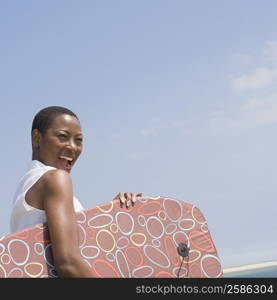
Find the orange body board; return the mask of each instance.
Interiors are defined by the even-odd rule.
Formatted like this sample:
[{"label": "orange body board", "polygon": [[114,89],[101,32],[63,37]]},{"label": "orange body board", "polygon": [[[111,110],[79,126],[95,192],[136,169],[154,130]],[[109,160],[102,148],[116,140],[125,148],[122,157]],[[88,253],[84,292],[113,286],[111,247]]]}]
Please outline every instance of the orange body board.
[{"label": "orange body board", "polygon": [[[207,277],[223,277],[221,263],[209,231],[205,217],[197,207],[189,203],[166,197],[161,196],[157,197],[145,197],[138,200],[135,205],[128,208],[120,206],[119,200],[114,200],[85,210],[77,213],[77,223],[80,235],[79,249],[82,257],[93,270],[97,277],[106,278],[129,278],[186,277],[202,278]],[[51,243],[48,232],[47,224],[40,224],[5,236],[0,239],[0,277],[21,277],[46,278],[59,277],[56,273],[51,250]],[[177,250],[181,243],[186,246],[188,251],[183,258]]]}]

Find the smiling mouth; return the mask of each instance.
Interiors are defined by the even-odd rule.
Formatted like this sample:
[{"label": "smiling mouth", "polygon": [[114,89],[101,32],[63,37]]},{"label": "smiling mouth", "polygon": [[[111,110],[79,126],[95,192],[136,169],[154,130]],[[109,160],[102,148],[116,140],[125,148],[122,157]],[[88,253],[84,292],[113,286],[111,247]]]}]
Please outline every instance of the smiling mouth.
[{"label": "smiling mouth", "polygon": [[68,169],[71,169],[72,164],[73,160],[73,158],[66,156],[63,155],[59,156],[60,159],[65,161],[68,163],[64,166]]}]

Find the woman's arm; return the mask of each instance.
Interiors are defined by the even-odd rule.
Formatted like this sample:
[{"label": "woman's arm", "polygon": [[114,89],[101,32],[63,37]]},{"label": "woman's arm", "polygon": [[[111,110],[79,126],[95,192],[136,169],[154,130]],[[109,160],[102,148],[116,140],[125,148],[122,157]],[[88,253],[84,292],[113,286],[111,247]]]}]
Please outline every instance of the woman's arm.
[{"label": "woman's arm", "polygon": [[76,219],[76,215],[73,204],[73,192],[71,176],[65,170],[49,170],[43,177],[42,189],[43,193],[43,205],[46,213],[50,237],[55,268],[59,277],[95,277],[90,267],[83,259],[80,253],[79,245],[78,230]]}]

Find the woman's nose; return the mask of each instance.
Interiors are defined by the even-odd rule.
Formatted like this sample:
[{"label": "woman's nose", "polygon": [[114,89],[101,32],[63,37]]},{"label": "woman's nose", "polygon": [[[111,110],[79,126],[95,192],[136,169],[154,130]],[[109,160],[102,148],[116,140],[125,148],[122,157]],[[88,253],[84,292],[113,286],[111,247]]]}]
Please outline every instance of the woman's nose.
[{"label": "woman's nose", "polygon": [[67,146],[71,149],[75,151],[76,151],[77,147],[77,146],[74,140],[70,140],[69,139],[68,144]]}]

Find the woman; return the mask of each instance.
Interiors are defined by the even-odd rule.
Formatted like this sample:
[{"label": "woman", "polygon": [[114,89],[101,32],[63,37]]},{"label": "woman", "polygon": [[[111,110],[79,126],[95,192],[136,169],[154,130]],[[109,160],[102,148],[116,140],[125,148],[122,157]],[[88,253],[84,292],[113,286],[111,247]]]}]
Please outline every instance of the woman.
[{"label": "woman", "polygon": [[[67,108],[56,106],[53,106],[42,109],[35,117],[32,125],[32,148],[33,150],[31,167],[20,182],[14,198],[13,207],[10,224],[12,232],[41,223],[47,222],[52,246],[52,250],[55,267],[59,277],[95,277],[91,269],[81,256],[79,248],[78,235],[78,231],[76,221],[76,212],[84,209],[78,199],[73,196],[72,180],[70,174],[71,170],[81,153],[83,148],[83,137],[79,120],[77,116]],[[114,198],[120,200],[121,204],[127,207],[131,204],[134,204],[138,196],[142,196],[142,194],[124,193],[120,193]]]}]

